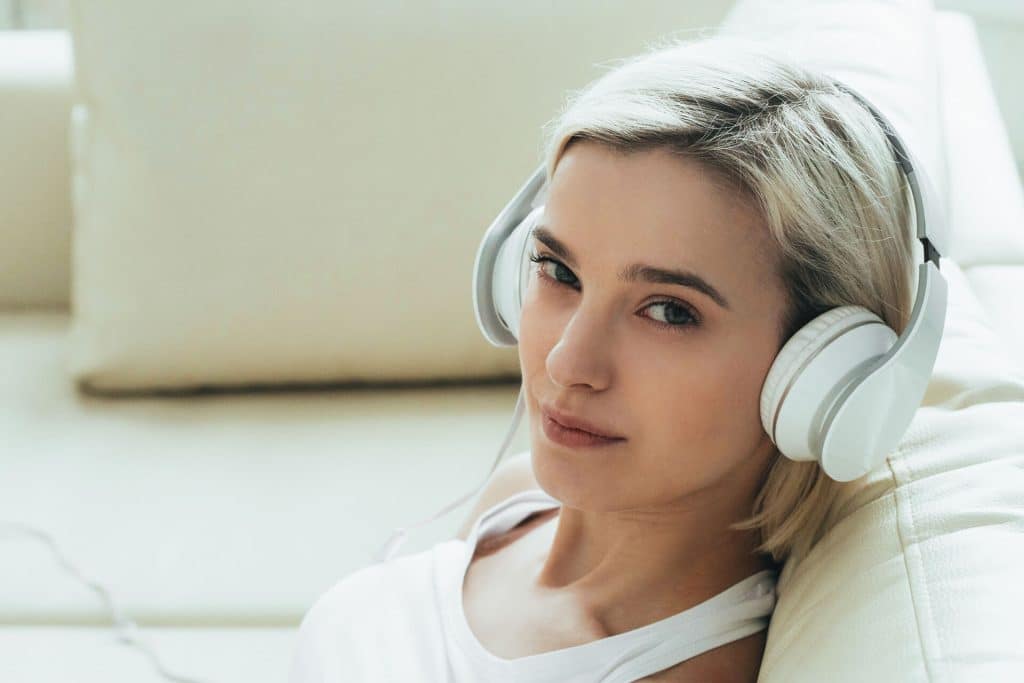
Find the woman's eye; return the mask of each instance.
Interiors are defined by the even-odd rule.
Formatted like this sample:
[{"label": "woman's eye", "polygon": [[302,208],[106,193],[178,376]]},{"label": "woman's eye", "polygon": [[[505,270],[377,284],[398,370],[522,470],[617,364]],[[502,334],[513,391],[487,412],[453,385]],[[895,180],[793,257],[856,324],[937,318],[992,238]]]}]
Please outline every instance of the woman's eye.
[{"label": "woman's eye", "polygon": [[[548,275],[544,268],[544,263],[552,263],[555,267],[555,274],[560,269],[571,276],[575,279],[570,270],[562,263],[554,259],[545,256],[531,255],[530,260],[538,264],[537,269],[539,276],[547,281],[552,281],[552,277]],[[554,281],[560,284],[570,284],[557,279],[557,274]]]},{"label": "woman's eye", "polygon": [[[678,301],[668,300],[650,303],[647,307],[664,307],[670,322],[662,322],[649,318],[654,325],[676,332],[686,332],[691,327],[696,327],[700,321],[691,307]],[[557,274],[560,269],[575,281],[573,274],[564,264],[550,257],[531,254],[530,260],[538,265],[535,269],[539,279],[543,284],[555,287],[568,286],[576,290],[579,286],[559,279]],[[549,275],[544,267],[548,263],[553,264],[556,275]],[[681,316],[683,322],[678,322]]]}]

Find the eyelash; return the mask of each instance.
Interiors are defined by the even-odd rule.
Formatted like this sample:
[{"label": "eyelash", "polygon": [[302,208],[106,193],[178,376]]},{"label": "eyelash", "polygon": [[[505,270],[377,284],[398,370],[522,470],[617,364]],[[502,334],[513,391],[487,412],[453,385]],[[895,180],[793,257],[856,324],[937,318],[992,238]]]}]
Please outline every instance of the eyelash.
[{"label": "eyelash", "polygon": [[[647,306],[662,305],[668,305],[677,306],[685,311],[692,321],[680,324],[665,323],[648,318],[651,323],[658,327],[663,328],[675,333],[684,333],[689,332],[691,327],[697,327],[700,323],[700,319],[691,306],[675,300],[654,301]],[[550,262],[569,270],[563,263],[547,256],[532,253],[529,260],[538,265],[534,269],[540,281],[547,285],[557,287],[570,285],[548,276],[540,265],[543,262]]]}]

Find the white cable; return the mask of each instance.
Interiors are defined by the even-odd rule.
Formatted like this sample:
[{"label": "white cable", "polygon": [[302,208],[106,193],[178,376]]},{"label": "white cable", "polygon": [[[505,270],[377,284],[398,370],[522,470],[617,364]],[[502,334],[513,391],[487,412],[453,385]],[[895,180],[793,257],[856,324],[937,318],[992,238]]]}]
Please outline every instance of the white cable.
[{"label": "white cable", "polygon": [[137,624],[122,612],[105,586],[99,582],[87,577],[65,556],[51,536],[46,532],[21,522],[0,521],[0,535],[9,537],[32,536],[45,542],[51,550],[60,565],[97,593],[106,604],[114,620],[114,627],[118,634],[118,638],[121,643],[137,647],[145,653],[155,668],[163,677],[176,683],[207,683],[203,680],[178,675],[168,671],[140,632]]}]

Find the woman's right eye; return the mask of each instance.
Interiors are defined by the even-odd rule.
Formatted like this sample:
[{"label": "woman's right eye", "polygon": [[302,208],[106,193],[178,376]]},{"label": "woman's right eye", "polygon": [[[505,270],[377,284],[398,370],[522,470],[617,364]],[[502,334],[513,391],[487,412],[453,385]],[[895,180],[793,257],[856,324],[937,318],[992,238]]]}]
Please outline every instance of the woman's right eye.
[{"label": "woman's right eye", "polygon": [[546,261],[556,265],[556,271],[559,267],[571,275],[571,271],[560,262],[552,258],[535,254],[531,254],[530,259],[533,262],[538,264],[536,269],[542,282],[556,286],[563,285],[575,288],[572,284],[563,281],[549,275],[544,270],[543,265]]}]

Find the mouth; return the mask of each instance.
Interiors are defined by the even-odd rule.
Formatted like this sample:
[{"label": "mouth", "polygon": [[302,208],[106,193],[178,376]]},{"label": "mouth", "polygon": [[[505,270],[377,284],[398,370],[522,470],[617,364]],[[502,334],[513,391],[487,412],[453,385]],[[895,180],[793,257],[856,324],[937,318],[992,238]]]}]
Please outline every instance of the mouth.
[{"label": "mouth", "polygon": [[608,438],[581,430],[567,427],[556,421],[548,415],[544,415],[542,425],[544,433],[551,442],[567,448],[576,449],[606,447],[625,442],[624,438]]},{"label": "mouth", "polygon": [[541,411],[544,417],[553,421],[566,428],[584,432],[609,439],[622,439],[627,437],[613,433],[609,430],[591,423],[581,418],[577,418],[542,404]]},{"label": "mouth", "polygon": [[580,426],[587,424],[580,421],[567,418],[557,412],[542,408],[542,417],[545,434],[553,441],[560,444],[575,447],[583,446],[606,445],[614,443],[619,443],[627,439],[623,436],[615,436],[599,431],[591,431]]}]

